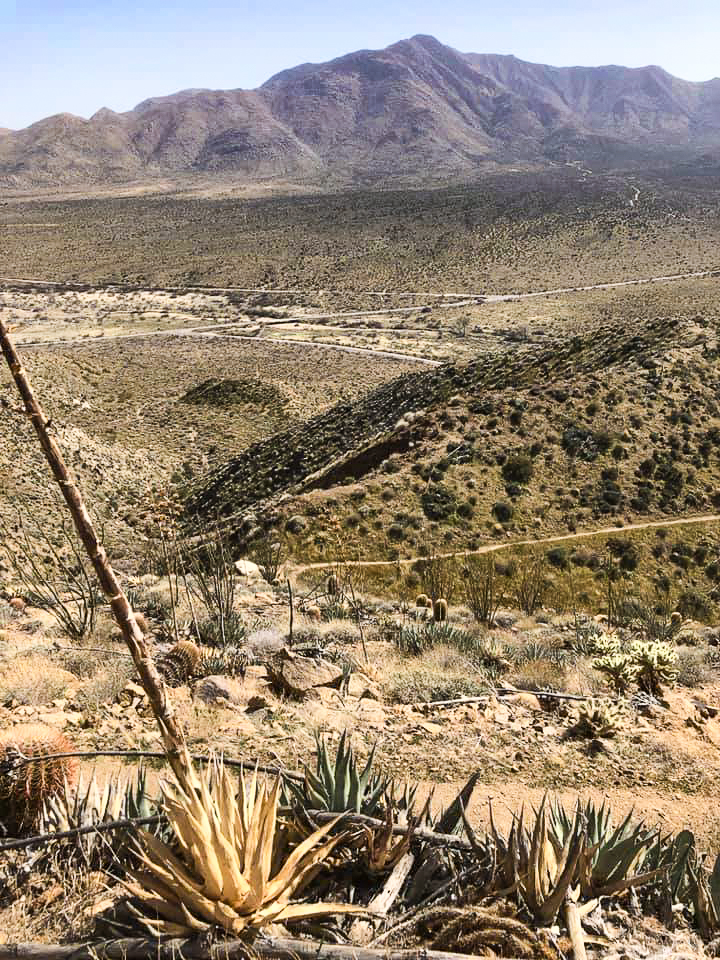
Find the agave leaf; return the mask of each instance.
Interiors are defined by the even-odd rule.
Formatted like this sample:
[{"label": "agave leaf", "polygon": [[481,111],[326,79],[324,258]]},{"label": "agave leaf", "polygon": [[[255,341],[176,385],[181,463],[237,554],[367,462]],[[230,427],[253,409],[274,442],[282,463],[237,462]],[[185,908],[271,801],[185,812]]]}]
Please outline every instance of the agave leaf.
[{"label": "agave leaf", "polygon": [[439,833],[448,834],[456,834],[462,831],[463,819],[463,813],[468,807],[481,773],[477,771],[472,774],[448,808],[443,814],[435,826],[435,830]]}]

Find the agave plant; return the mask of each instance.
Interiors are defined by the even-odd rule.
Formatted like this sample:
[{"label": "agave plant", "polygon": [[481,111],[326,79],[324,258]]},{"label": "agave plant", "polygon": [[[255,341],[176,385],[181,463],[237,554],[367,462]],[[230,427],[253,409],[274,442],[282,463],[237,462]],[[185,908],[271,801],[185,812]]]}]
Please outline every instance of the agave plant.
[{"label": "agave plant", "polygon": [[[100,788],[94,774],[86,785],[81,777],[73,791],[66,784],[63,792],[47,801],[41,816],[39,828],[41,833],[56,833],[114,821],[144,818],[156,815],[159,811],[158,804],[148,795],[145,770],[141,767],[135,779],[123,780],[119,777],[111,778]],[[123,860],[129,849],[130,832],[115,834],[113,845],[107,843],[102,834],[93,832],[79,836],[59,848],[65,856],[78,857],[86,866],[95,868]],[[160,823],[154,832],[161,833],[165,828]]]},{"label": "agave plant", "polygon": [[658,868],[647,868],[648,853],[658,839],[658,833],[647,828],[643,822],[634,823],[632,810],[616,828],[613,824],[610,808],[604,803],[599,807],[589,800],[584,809],[579,803],[571,817],[559,802],[551,806],[551,828],[556,846],[563,845],[582,825],[587,841],[578,863],[578,870],[575,879],[584,897],[597,897],[620,893],[631,886],[638,887],[649,883],[658,878],[663,871]]},{"label": "agave plant", "polygon": [[577,899],[574,881],[580,859],[587,846],[587,836],[581,820],[575,823],[562,844],[557,842],[557,836],[550,827],[545,798],[536,814],[532,832],[526,828],[524,810],[515,817],[507,839],[499,832],[493,819],[491,829],[497,852],[497,867],[496,886],[506,891],[516,890],[523,903],[536,920],[545,923],[553,922],[563,904],[570,898]]},{"label": "agave plant", "polygon": [[287,780],[284,799],[290,804],[294,803],[304,813],[311,810],[340,813],[351,813],[377,816],[383,812],[382,798],[394,790],[390,778],[373,774],[374,747],[365,765],[361,768],[347,737],[347,733],[343,733],[333,760],[325,740],[317,738],[316,765],[315,772],[305,765],[303,782]]},{"label": "agave plant", "polygon": [[128,871],[127,890],[141,902],[136,914],[151,934],[185,936],[216,928],[235,935],[277,922],[314,918],[340,913],[361,913],[363,908],[333,903],[291,903],[292,899],[306,887],[322,868],[341,836],[329,836],[335,823],[322,826],[287,854],[278,841],[278,804],[281,787],[280,779],[269,785],[258,783],[257,775],[240,777],[239,796],[222,762],[211,765],[200,775],[195,771],[186,750],[183,779],[162,784],[163,807],[173,832],[175,849],[147,832],[141,832],[138,847],[140,869]]}]

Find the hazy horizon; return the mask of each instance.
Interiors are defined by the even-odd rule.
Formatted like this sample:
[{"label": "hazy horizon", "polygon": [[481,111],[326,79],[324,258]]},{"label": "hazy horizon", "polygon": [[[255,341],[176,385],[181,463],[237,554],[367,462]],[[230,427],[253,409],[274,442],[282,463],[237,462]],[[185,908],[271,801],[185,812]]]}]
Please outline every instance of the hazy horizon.
[{"label": "hazy horizon", "polygon": [[323,62],[359,49],[379,49],[416,34],[429,34],[463,52],[513,54],[521,59],[558,66],[660,66],[678,78],[695,82],[711,80],[720,75],[720,62],[714,40],[720,26],[720,13],[710,0],[693,0],[682,9],[665,0],[659,2],[608,0],[601,10],[574,10],[575,2],[557,0],[550,6],[531,0],[519,0],[510,11],[492,2],[481,8],[465,0],[447,0],[441,11],[427,0],[420,0],[412,6],[386,5],[370,0],[360,9],[346,11],[312,0],[302,8],[280,0],[270,9],[255,3],[233,4],[223,0],[209,0],[201,10],[187,0],[159,0],[149,11],[137,0],[128,0],[121,10],[105,0],[69,0],[60,12],[51,0],[0,0],[0,13],[6,49],[0,72],[3,89],[10,92],[9,102],[0,103],[0,127],[19,130],[56,113],[69,113],[88,118],[103,107],[122,113],[148,98],[165,96],[187,89],[253,89],[281,70],[306,62]]}]

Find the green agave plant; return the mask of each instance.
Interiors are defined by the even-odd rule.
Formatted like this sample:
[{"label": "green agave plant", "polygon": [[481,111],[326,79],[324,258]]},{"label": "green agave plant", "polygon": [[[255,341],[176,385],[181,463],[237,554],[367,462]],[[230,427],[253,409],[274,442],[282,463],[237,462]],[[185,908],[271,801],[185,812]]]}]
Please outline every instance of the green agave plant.
[{"label": "green agave plant", "polygon": [[394,791],[391,779],[373,773],[374,747],[364,767],[358,763],[346,733],[341,737],[334,759],[331,755],[326,742],[320,738],[316,738],[317,748],[316,767],[314,771],[305,765],[303,782],[285,780],[284,800],[287,804],[300,806],[301,811],[316,810],[326,812],[343,813],[347,812],[377,817],[383,813],[383,798]]},{"label": "green agave plant", "polygon": [[642,821],[633,824],[633,810],[618,826],[614,826],[610,809],[605,803],[598,807],[591,800],[583,807],[579,802],[572,816],[558,801],[550,806],[550,825],[555,846],[563,846],[569,837],[585,831],[586,843],[578,863],[578,871],[575,879],[585,897],[597,897],[619,893],[631,886],[642,886],[658,878],[663,871],[659,868],[647,868],[648,853],[658,839],[658,831],[648,829]]},{"label": "green agave plant", "polygon": [[[136,777],[125,780],[118,776],[109,779],[100,787],[94,773],[86,785],[81,777],[76,787],[71,790],[66,783],[64,791],[50,800],[45,806],[41,815],[40,828],[41,833],[56,833],[115,821],[150,817],[159,813],[158,805],[147,792],[147,778],[145,768],[140,768]],[[129,828],[122,831],[114,831],[111,844],[104,834],[91,832],[68,841],[61,848],[67,858],[78,859],[86,865],[94,868],[122,860],[128,849],[133,830]],[[165,828],[159,824],[154,831],[159,834]]]}]

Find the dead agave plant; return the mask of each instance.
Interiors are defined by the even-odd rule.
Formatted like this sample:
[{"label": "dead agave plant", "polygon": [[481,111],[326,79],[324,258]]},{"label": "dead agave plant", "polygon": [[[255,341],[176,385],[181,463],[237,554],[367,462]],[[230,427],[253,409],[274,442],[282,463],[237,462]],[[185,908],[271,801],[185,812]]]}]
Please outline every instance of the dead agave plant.
[{"label": "dead agave plant", "polygon": [[185,936],[215,927],[235,935],[259,929],[275,922],[306,919],[340,913],[361,913],[363,908],[335,903],[291,903],[291,899],[300,893],[313,880],[342,836],[328,836],[336,821],[319,828],[286,855],[278,841],[278,802],[281,784],[278,779],[271,785],[258,782],[257,774],[240,777],[238,797],[232,781],[221,761],[197,774],[185,750],[186,775],[181,779],[162,784],[163,805],[180,854],[153,835],[142,831],[138,845],[141,869],[129,871],[128,891],[142,903],[137,915],[151,934]]},{"label": "dead agave plant", "polygon": [[409,852],[414,832],[418,822],[415,818],[411,818],[408,824],[406,815],[400,818],[408,828],[407,833],[398,836],[393,832],[396,824],[391,803],[387,803],[384,826],[375,828],[365,828],[365,837],[367,845],[366,856],[367,867],[370,874],[375,876],[386,873],[393,869],[402,858]]}]

